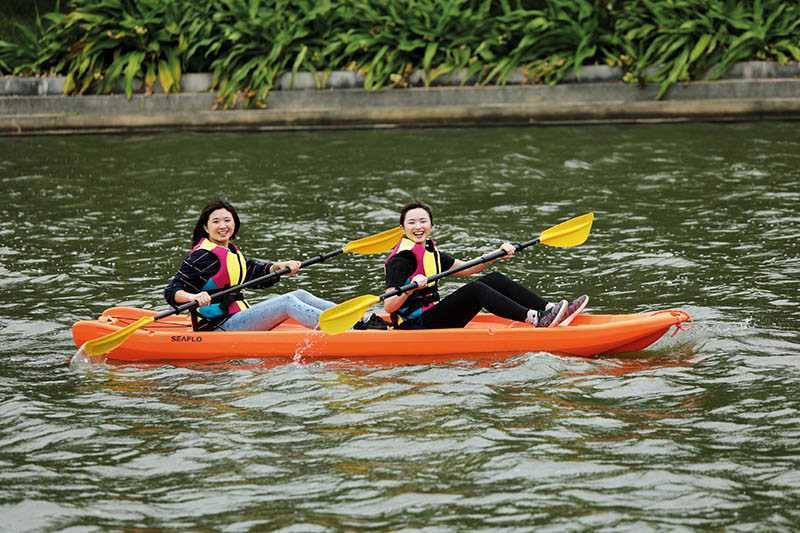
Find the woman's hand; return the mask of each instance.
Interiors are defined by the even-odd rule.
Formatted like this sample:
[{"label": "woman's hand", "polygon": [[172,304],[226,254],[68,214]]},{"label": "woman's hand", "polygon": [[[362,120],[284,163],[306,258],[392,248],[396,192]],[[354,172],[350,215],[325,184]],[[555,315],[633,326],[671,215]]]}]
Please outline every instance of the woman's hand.
[{"label": "woman's hand", "polygon": [[301,262],[294,260],[289,260],[287,261],[275,262],[270,269],[272,272],[276,272],[285,268],[287,268],[291,271],[284,275],[291,277],[299,271],[301,267]]},{"label": "woman's hand", "polygon": [[413,277],[411,281],[415,283],[416,283],[417,287],[413,290],[417,290],[423,288],[427,286],[428,280],[426,276],[422,274],[418,274]]},{"label": "woman's hand", "polygon": [[198,302],[198,306],[200,307],[211,304],[211,296],[205,291],[201,291],[203,292],[191,294],[193,293],[189,293],[187,297],[189,299],[186,301],[194,301]]},{"label": "woman's hand", "polygon": [[512,243],[506,242],[500,246],[500,250],[502,250],[507,254],[503,256],[502,255],[501,259],[507,259],[513,257],[515,253],[516,248]]},{"label": "woman's hand", "polygon": [[[412,293],[413,292],[427,286],[428,280],[426,276],[422,274],[416,274],[410,281],[416,284],[416,288],[409,290],[398,295],[389,297],[384,300],[384,310],[388,313],[392,313],[399,309]],[[391,287],[384,292],[392,292],[397,288]]]}]

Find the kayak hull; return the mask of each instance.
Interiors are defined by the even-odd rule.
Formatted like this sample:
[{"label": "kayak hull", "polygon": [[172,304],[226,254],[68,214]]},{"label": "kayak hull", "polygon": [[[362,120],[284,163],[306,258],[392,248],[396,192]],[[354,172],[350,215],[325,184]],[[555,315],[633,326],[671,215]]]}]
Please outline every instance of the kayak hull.
[{"label": "kayak hull", "polygon": [[[106,359],[127,362],[208,361],[259,358],[297,357],[316,359],[355,359],[372,358],[394,363],[417,361],[422,357],[431,360],[445,357],[506,356],[539,351],[583,357],[639,351],[655,342],[671,329],[692,319],[688,314],[677,309],[625,315],[605,315],[581,314],[567,327],[539,328],[481,313],[464,329],[364,331],[353,330],[337,335],[310,330],[290,320],[270,331],[254,332],[194,332],[187,316],[172,316],[156,321],[136,331],[123,343],[108,354]],[[107,309],[97,320],[76,322],[72,328],[73,338],[78,348],[88,341],[112,333],[144,316],[155,315],[154,311],[125,307]]]}]

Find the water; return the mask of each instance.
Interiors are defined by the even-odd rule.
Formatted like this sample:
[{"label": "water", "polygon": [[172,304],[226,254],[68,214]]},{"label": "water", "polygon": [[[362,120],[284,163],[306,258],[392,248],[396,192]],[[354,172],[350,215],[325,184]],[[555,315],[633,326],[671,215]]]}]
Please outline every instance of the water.
[{"label": "water", "polygon": [[[800,283],[800,140],[796,123],[762,123],[246,134],[0,138],[0,180],[3,192],[0,233],[0,531],[90,531],[127,529],[335,531],[342,530],[666,530],[791,531],[800,528],[800,350],[798,290]],[[275,366],[247,360],[233,367],[97,366],[70,368],[70,325],[117,304],[162,308],[161,290],[183,256],[199,206],[218,193],[227,196],[242,212],[241,245],[250,256],[278,259],[309,257],[394,225],[399,205],[417,197],[433,204],[437,238],[444,249],[465,260],[493,248],[503,240],[525,240],[561,220],[594,210],[597,218],[589,242],[574,249],[531,248],[499,268],[552,299],[588,292],[593,312],[630,312],[681,307],[695,317],[693,328],[639,353],[590,360],[531,353],[490,365],[468,359],[445,365],[322,364],[302,359]],[[337,301],[381,290],[381,258],[349,255],[315,267],[279,285],[279,289],[303,288]]]}]

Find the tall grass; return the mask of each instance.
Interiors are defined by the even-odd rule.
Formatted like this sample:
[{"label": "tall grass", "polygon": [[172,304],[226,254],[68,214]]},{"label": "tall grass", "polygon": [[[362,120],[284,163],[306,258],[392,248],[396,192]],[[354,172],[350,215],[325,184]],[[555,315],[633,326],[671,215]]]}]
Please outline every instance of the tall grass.
[{"label": "tall grass", "polygon": [[626,81],[659,84],[659,99],[678,81],[721,76],[738,60],[761,59],[782,62],[800,59],[800,2],[774,0],[390,0],[71,0],[64,9],[38,18],[13,42],[0,42],[0,71],[15,73],[56,73],[66,75],[68,94],[105,93],[121,85],[129,96],[135,91],[152,92],[157,79],[166,92],[179,90],[181,75],[188,70],[211,72],[221,106],[263,106],[282,73],[313,72],[321,88],[332,70],[349,69],[362,72],[368,90],[412,85],[412,72],[422,72],[421,83],[427,86],[444,74],[482,84],[504,84],[521,71],[527,83],[557,83],[584,65],[597,63],[623,66]]}]

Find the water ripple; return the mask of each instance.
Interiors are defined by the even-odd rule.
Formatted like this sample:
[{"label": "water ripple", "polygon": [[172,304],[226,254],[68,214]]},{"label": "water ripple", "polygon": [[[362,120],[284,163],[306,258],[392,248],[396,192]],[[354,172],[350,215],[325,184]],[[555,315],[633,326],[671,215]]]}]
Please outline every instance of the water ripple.
[{"label": "water ripple", "polygon": [[[0,303],[0,480],[1,530],[215,530],[229,531],[454,530],[794,530],[799,522],[800,352],[797,251],[800,147],[794,123],[755,124],[417,130],[20,138],[0,144],[0,178],[11,201],[0,207],[0,214],[16,223],[0,228],[0,283],[5,297]],[[496,363],[467,358],[447,364],[389,367],[373,362],[245,362],[230,366],[92,366],[70,370],[70,325],[115,304],[163,308],[161,289],[189,247],[189,231],[205,195],[225,194],[240,209],[244,223],[240,241],[249,255],[265,258],[305,258],[397,224],[397,206],[416,198],[434,205],[436,236],[444,249],[466,260],[508,241],[528,240],[553,224],[590,210],[597,216],[590,240],[576,248],[534,247],[493,266],[552,299],[587,292],[593,313],[682,308],[694,316],[692,329],[664,339],[647,351],[588,360],[533,352]],[[343,256],[280,283],[276,289],[303,288],[338,301],[382,290],[381,256]],[[451,280],[441,288],[446,294],[462,284]]]}]

